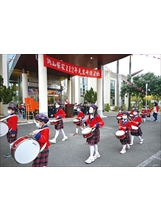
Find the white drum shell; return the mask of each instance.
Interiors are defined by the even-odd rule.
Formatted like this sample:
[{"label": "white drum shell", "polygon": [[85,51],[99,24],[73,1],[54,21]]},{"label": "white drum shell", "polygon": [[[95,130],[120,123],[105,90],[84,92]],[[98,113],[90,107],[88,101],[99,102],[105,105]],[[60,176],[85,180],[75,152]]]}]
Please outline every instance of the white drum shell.
[{"label": "white drum shell", "polygon": [[1,137],[7,134],[9,129],[7,124],[3,122],[0,121],[0,137]]},{"label": "white drum shell", "polygon": [[116,133],[116,136],[122,136],[126,133],[122,130],[117,130],[119,131],[116,131],[115,135]]},{"label": "white drum shell", "polygon": [[86,128],[84,129],[83,129],[81,133],[84,135],[89,134],[92,130],[92,128]]},{"label": "white drum shell", "polygon": [[31,162],[37,157],[40,152],[40,147],[39,143],[35,140],[31,138],[30,139],[26,139],[22,141],[18,144],[14,153],[14,157],[17,162],[21,164],[26,164]]}]

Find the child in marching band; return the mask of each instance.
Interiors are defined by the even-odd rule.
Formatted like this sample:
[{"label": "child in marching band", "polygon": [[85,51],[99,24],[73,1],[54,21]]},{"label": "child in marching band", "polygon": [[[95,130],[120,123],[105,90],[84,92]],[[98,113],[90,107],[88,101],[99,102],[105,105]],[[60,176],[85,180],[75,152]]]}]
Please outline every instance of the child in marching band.
[{"label": "child in marching band", "polygon": [[89,138],[87,138],[87,142],[90,147],[90,154],[89,158],[84,162],[88,164],[89,164],[96,160],[96,159],[100,157],[100,155],[98,151],[98,145],[97,145],[100,140],[100,130],[98,130],[104,126],[104,123],[102,119],[97,113],[97,111],[98,107],[96,105],[92,104],[89,108],[89,115],[87,119],[84,123],[84,127],[85,126],[89,125],[90,127],[91,128],[96,130],[92,131],[95,133]]},{"label": "child in marching band", "polygon": [[76,124],[76,133],[72,136],[77,136],[78,134],[79,129],[83,130],[81,129],[83,129],[83,124],[82,120],[84,119],[85,115],[81,110],[81,106],[77,106],[77,110],[78,114],[76,118],[77,120],[78,118],[79,122],[80,123]]},{"label": "child in marching band", "polygon": [[141,111],[141,115],[143,122],[144,123],[146,119],[147,113],[146,107],[144,106]]},{"label": "child in marching band", "polygon": [[134,136],[137,136],[139,138],[140,142],[141,145],[143,143],[142,134],[143,134],[141,129],[140,126],[142,123],[142,119],[140,115],[139,116],[139,111],[138,109],[134,109],[134,113],[133,111],[134,116],[132,118],[131,125],[137,126],[138,128],[139,129],[135,132],[131,132],[131,141],[130,145],[132,146],[134,141]]},{"label": "child in marching band", "polygon": [[148,107],[147,108],[147,121],[150,121],[151,117],[151,112],[153,110]]},{"label": "child in marching band", "polygon": [[120,120],[121,120],[123,111],[122,110],[120,107],[117,115],[116,118],[118,120],[118,124]]},{"label": "child in marching band", "polygon": [[[36,124],[36,125],[39,130],[37,130],[33,131],[33,135],[35,135],[35,139],[37,140],[40,145],[40,150],[43,146],[43,149],[35,159],[33,162],[32,167],[47,167],[48,163],[49,149],[48,147],[50,146],[49,139],[50,130],[47,124],[48,120],[49,121],[48,117],[44,114],[38,114],[35,116]],[[40,130],[41,128],[41,132]]]},{"label": "child in marching band", "polygon": [[57,137],[59,136],[59,135],[60,130],[63,136],[62,142],[63,141],[64,141],[68,139],[68,138],[65,134],[64,130],[63,129],[64,127],[62,118],[63,119],[66,115],[66,114],[61,107],[61,103],[62,102],[58,101],[55,106],[56,106],[56,113],[54,114],[57,120],[59,120],[55,126],[56,133],[54,138],[51,140],[50,141],[50,142],[55,144],[56,142]]},{"label": "child in marching band", "polygon": [[125,154],[126,153],[126,149],[130,149],[130,134],[131,126],[131,122],[128,118],[129,114],[128,112],[123,112],[122,114],[122,118],[119,123],[119,130],[123,130],[125,133],[125,137],[124,139],[120,139],[120,141],[123,146],[121,151],[120,152],[121,154]]},{"label": "child in marching band", "polygon": [[[7,120],[7,123],[9,130],[7,134],[7,138],[8,142],[10,145],[9,144],[10,149],[10,151],[13,143],[13,142],[17,140],[18,128],[18,124],[17,126],[18,120],[18,118],[16,114],[17,108],[16,104],[15,104],[11,102],[10,102],[8,107],[8,111],[9,117]],[[8,153],[3,156],[7,158],[10,157],[11,157],[11,152],[8,152]]]}]

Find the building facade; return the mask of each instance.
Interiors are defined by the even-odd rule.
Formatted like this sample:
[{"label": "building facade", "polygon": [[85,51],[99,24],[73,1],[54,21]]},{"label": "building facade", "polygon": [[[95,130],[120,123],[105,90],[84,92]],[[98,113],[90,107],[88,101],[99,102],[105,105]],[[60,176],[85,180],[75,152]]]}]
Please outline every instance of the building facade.
[{"label": "building facade", "polygon": [[[119,106],[125,104],[129,101],[125,98],[118,97],[118,91],[120,92],[122,82],[120,78],[118,80],[117,74],[104,70],[104,66],[101,66],[102,72],[102,78],[93,78],[87,77],[63,75],[63,73],[53,74],[44,65],[44,59],[43,55],[37,55],[38,70],[14,69],[14,62],[18,61],[20,55],[12,54],[10,55],[0,55],[0,68],[1,74],[4,79],[4,83],[6,86],[10,86],[14,88],[15,94],[13,101],[18,104],[24,103],[26,98],[32,97],[35,101],[39,101],[40,105],[39,108],[40,112],[47,113],[47,106],[55,103],[55,101],[60,100],[63,104],[66,99],[68,99],[70,103],[75,104],[84,103],[84,93],[92,87],[97,93],[98,97],[97,102],[99,109],[100,114],[102,114],[102,110],[104,110],[104,105],[108,103],[112,110],[119,104]],[[1,106],[0,114],[3,114],[2,105]],[[118,86],[117,81],[119,81],[119,89]]]}]

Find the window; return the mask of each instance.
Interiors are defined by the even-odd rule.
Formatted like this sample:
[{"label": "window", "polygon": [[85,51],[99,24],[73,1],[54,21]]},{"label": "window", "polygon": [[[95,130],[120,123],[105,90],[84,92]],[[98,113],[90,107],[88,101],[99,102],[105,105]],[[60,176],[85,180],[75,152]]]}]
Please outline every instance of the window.
[{"label": "window", "polygon": [[80,95],[84,95],[86,91],[88,88],[88,78],[83,78],[85,77],[82,78],[81,76],[80,81]]},{"label": "window", "polygon": [[115,106],[115,80],[110,80],[110,104],[111,106]]}]

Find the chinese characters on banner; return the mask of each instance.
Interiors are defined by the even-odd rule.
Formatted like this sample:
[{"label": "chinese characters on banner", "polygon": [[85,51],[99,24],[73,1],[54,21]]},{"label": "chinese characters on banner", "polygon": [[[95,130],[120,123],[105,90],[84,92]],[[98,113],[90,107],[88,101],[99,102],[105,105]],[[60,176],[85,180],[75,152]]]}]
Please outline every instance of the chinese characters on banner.
[{"label": "chinese characters on banner", "polygon": [[89,68],[82,67],[67,63],[56,59],[48,56],[46,55],[44,55],[44,66],[47,67],[63,72],[71,75],[75,75],[79,76],[86,77],[101,78],[102,76],[102,72],[101,70],[97,70]]}]

